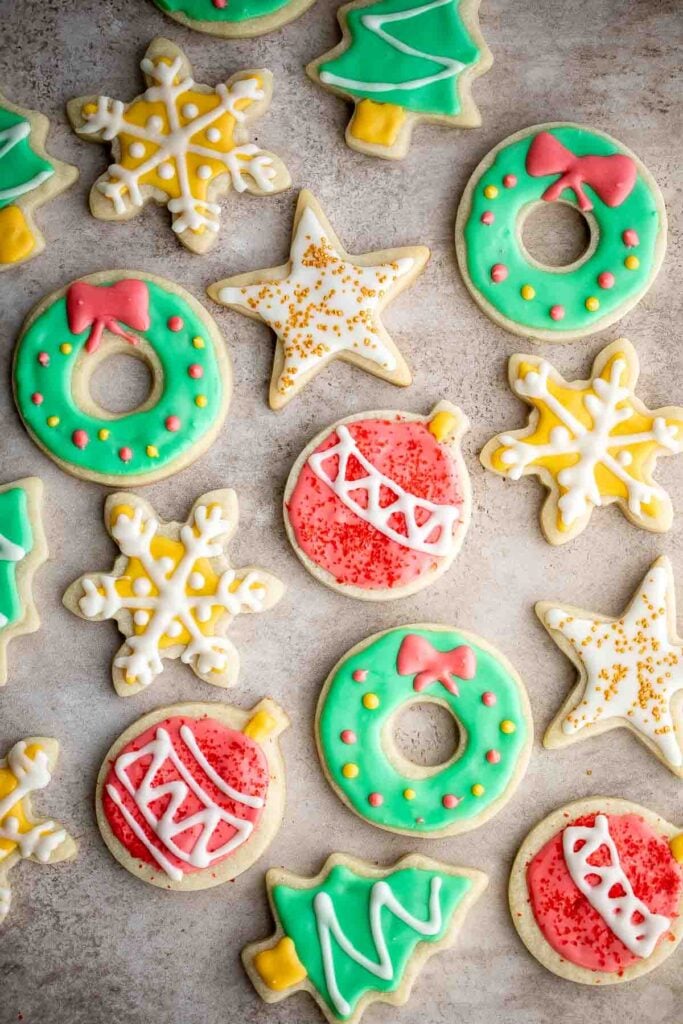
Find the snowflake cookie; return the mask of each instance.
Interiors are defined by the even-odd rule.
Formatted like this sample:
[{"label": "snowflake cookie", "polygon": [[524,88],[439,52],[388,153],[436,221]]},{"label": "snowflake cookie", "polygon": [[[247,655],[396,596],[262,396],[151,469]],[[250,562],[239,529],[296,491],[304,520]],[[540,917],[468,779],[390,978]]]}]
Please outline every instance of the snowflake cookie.
[{"label": "snowflake cookie", "polygon": [[616,619],[555,602],[543,601],[536,605],[537,614],[552,638],[577,667],[580,678],[544,737],[545,747],[560,747],[619,726],[629,728],[676,775],[683,779],[683,687],[683,643],[676,635],[675,591],[673,573],[668,558],[660,557],[652,565],[635,592],[627,609]]},{"label": "snowflake cookie", "polygon": [[237,681],[239,661],[235,646],[222,635],[237,613],[266,611],[278,602],[284,587],[274,576],[256,567],[232,570],[223,551],[238,527],[238,500],[233,490],[216,490],[198,497],[186,522],[160,523],[150,505],[136,494],[122,493],[110,495],[105,504],[105,525],[122,552],[110,574],[87,573],[72,584],[64,596],[64,605],[82,618],[98,621],[113,618],[127,638],[114,660],[112,671],[114,686],[120,697],[134,694],[150,685],[163,670],[163,658],[180,658],[201,679],[216,686],[229,687]]},{"label": "snowflake cookie", "polygon": [[76,853],[76,844],[63,827],[52,820],[37,819],[31,811],[31,798],[34,792],[45,788],[49,783],[58,757],[59,745],[56,740],[42,737],[31,737],[15,743],[4,759],[0,759],[0,922],[6,917],[11,905],[11,893],[7,877],[9,870],[22,859],[29,859],[42,864],[50,864],[72,858]]},{"label": "snowflake cookie", "polygon": [[480,456],[484,467],[513,480],[532,473],[539,476],[550,492],[541,512],[541,526],[548,542],[559,545],[575,538],[587,527],[594,507],[616,502],[632,524],[654,532],[666,532],[674,516],[669,495],[651,479],[657,457],[683,452],[683,407],[668,407],[651,411],[634,395],[640,365],[634,347],[625,339],[619,339],[604,348],[595,360],[590,380],[566,382],[548,361],[529,355],[513,355],[508,366],[511,390],[533,407],[526,428],[500,434],[487,443]]},{"label": "snowflake cookie", "polygon": [[213,300],[267,324],[276,333],[277,343],[270,388],[270,407],[277,410],[287,404],[322,368],[337,357],[395,384],[406,387],[412,380],[408,366],[380,320],[383,308],[418,276],[430,256],[425,246],[404,247],[351,256],[345,251],[315,197],[305,189],[298,196],[289,261],[283,265],[239,275],[216,282],[207,290]]},{"label": "snowflake cookie", "polygon": [[191,66],[182,50],[161,36],[152,41],[141,63],[148,90],[127,104],[105,96],[89,96],[71,100],[67,109],[75,131],[86,140],[112,142],[114,161],[90,191],[90,208],[95,217],[105,220],[127,220],[134,216],[150,198],[166,206],[172,215],[172,226],[182,243],[193,252],[204,253],[214,244],[218,232],[220,207],[216,200],[231,188],[256,195],[274,194],[290,186],[290,174],[278,157],[247,141],[246,126],[267,110],[272,94],[272,74],[265,69],[241,71],[214,88],[194,83]]}]

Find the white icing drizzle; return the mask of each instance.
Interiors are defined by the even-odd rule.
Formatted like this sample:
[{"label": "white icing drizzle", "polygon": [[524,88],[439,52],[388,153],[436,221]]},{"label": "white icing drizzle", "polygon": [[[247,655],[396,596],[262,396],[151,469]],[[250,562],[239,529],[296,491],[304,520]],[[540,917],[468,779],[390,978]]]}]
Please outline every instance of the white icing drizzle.
[{"label": "white icing drizzle", "polygon": [[[22,121],[0,131],[0,160],[21,141],[30,135],[31,127],[29,121]],[[41,183],[54,174],[54,169],[46,169],[36,173],[30,180],[13,186],[0,189],[0,200],[13,200],[24,194],[37,188]]]},{"label": "white icing drizzle", "polygon": [[[568,826],[563,833],[562,840],[565,862],[574,883],[607,926],[634,955],[645,959],[651,955],[658,941],[671,925],[669,918],[652,912],[634,893],[632,885],[621,866],[617,849],[609,830],[608,818],[600,813],[595,819],[595,826]],[[610,861],[608,865],[596,866],[587,861],[600,847],[605,847],[609,853]],[[616,885],[624,894],[611,896],[610,892]],[[599,880],[595,885],[586,879],[596,876]],[[643,918],[638,924],[632,920],[635,914]],[[583,843],[577,851],[576,846]]]},{"label": "white icing drizzle", "polygon": [[11,909],[11,891],[9,887],[4,885],[0,885],[0,925]]},{"label": "white icing drizzle", "polygon": [[431,3],[421,4],[413,8],[386,14],[366,14],[361,16],[360,21],[365,28],[400,54],[429,61],[437,65],[440,70],[421,78],[395,83],[361,81],[347,78],[325,70],[320,71],[320,80],[326,84],[348,89],[379,93],[394,91],[408,91],[422,88],[442,80],[454,77],[467,66],[458,60],[420,50],[398,39],[385,30],[384,25],[404,22],[430,12],[443,6],[452,4],[453,0],[432,0]]},{"label": "white icing drizzle", "polygon": [[[448,554],[453,544],[453,528],[459,516],[459,508],[449,505],[438,505],[426,499],[416,497],[376,469],[360,450],[348,428],[342,424],[335,429],[339,439],[337,444],[323,451],[312,453],[307,462],[316,476],[327,485],[345,506],[384,535],[406,548],[440,557]],[[352,457],[366,472],[366,476],[356,479],[346,480],[347,465]],[[389,525],[390,518],[397,513],[404,515],[407,533],[401,533]],[[395,501],[388,505],[380,505],[381,490],[384,486],[395,495]],[[339,461],[336,477],[332,478],[324,465],[335,456]],[[360,490],[367,494],[367,507],[363,507],[353,495]],[[418,512],[428,512],[428,518],[419,526],[415,517]],[[435,540],[427,539],[438,529],[439,533]]]},{"label": "white icing drizzle", "polygon": [[0,532],[0,561],[18,562],[28,554],[24,548],[10,540]]},{"label": "white icing drizzle", "polygon": [[[117,779],[132,798],[145,821],[162,844],[175,858],[198,869],[207,868],[245,842],[253,831],[253,823],[237,817],[215,803],[178,756],[167,731],[159,726],[153,740],[140,749],[121,754],[115,762],[114,769]],[[252,808],[263,808],[264,802],[261,798],[235,790],[216,773],[200,749],[190,728],[184,724],[180,730],[180,737],[203,772],[229,798]],[[165,873],[174,881],[182,881],[183,873],[150,839],[126,806],[117,788],[109,783],[106,792],[119,809],[137,838],[141,840]],[[235,834],[221,846],[210,851],[208,847],[218,826],[225,822],[236,829]],[[176,821],[175,816],[191,793],[203,804],[202,810]],[[151,761],[136,790],[128,772],[128,768],[151,755]],[[155,778],[167,760],[182,778],[160,785],[154,785]],[[190,851],[182,849],[176,842],[176,837],[197,826],[200,831]],[[166,796],[170,798],[161,816],[154,815],[152,805]]]},{"label": "white icing drizzle", "polygon": [[384,880],[376,882],[371,889],[369,913],[371,935],[377,952],[378,962],[371,960],[355,947],[345,934],[339,923],[332,899],[327,892],[317,892],[313,903],[326,983],[331,1000],[340,1014],[347,1015],[351,1012],[351,1007],[340,991],[336,975],[332,945],[332,937],[344,953],[362,968],[378,978],[387,981],[393,979],[394,969],[381,922],[382,910],[386,908],[396,917],[419,934],[425,936],[436,936],[442,928],[442,915],[440,901],[441,879],[433,876],[430,883],[429,916],[426,921],[421,921],[408,912],[393,894],[388,882]]},{"label": "white icing drizzle", "polygon": [[25,798],[37,790],[45,788],[51,780],[48,756],[44,750],[37,750],[33,758],[26,754],[27,744],[22,740],[15,744],[9,752],[5,763],[18,783],[7,795],[0,799],[0,839],[8,840],[17,846],[0,851],[0,862],[17,850],[22,858],[33,857],[41,863],[48,862],[52,854],[67,838],[66,831],[49,819],[35,824],[26,831],[20,831],[18,818],[10,812]]}]

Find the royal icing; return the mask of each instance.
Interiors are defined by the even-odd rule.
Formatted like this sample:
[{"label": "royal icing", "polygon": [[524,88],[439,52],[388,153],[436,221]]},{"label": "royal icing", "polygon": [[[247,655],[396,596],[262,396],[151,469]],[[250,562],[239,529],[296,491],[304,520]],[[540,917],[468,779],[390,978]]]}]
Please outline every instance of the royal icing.
[{"label": "royal icing", "polygon": [[21,196],[37,188],[55,173],[51,163],[36,154],[32,149],[30,143],[31,126],[28,120],[0,105],[0,209],[12,204]]},{"label": "royal icing", "polygon": [[190,20],[202,22],[231,22],[240,23],[248,20],[263,18],[282,10],[295,0],[154,0],[157,6],[166,12],[183,14]]},{"label": "royal icing", "polygon": [[[461,267],[471,292],[484,309],[503,319],[504,326],[518,333],[535,336],[571,337],[600,330],[624,314],[652,283],[663,256],[666,227],[663,201],[656,185],[640,162],[615,139],[571,124],[532,127],[498,146],[494,160],[486,158],[484,170],[474,171],[459,218],[464,246]],[[529,257],[519,239],[522,220],[534,203],[564,201],[588,213],[593,239],[587,255],[567,268],[545,268]]]},{"label": "royal icing", "polygon": [[265,611],[280,599],[282,587],[277,579],[259,568],[236,570],[229,567],[223,552],[237,525],[237,500],[233,491],[215,491],[198,499],[186,523],[162,525],[148,504],[133,494],[118,494],[107,500],[105,522],[122,553],[111,574],[87,574],[72,584],[65,598],[68,607],[84,618],[98,621],[114,617],[127,638],[113,662],[114,683],[121,696],[149,686],[163,669],[163,657],[179,657],[200,678],[215,685],[230,686],[236,679],[239,657],[233,644],[222,634],[236,614]]},{"label": "royal icing", "polygon": [[0,631],[18,621],[23,616],[23,605],[17,580],[17,568],[33,548],[33,537],[30,518],[27,492],[21,487],[13,487],[0,492]]},{"label": "royal icing", "polygon": [[657,456],[677,453],[683,450],[683,408],[671,407],[650,412],[634,394],[639,370],[637,355],[631,344],[623,338],[606,347],[596,359],[590,381],[566,382],[548,361],[525,355],[514,356],[510,363],[510,382],[515,393],[533,407],[527,428],[497,435],[484,449],[481,461],[495,472],[515,480],[526,474],[538,474],[551,490],[552,499],[543,512],[542,523],[553,543],[563,543],[578,535],[588,524],[593,508],[616,500],[632,522],[650,530],[668,529],[672,515],[670,499],[664,490],[653,482],[651,474]]},{"label": "royal icing", "polygon": [[[492,649],[479,645],[474,638],[446,629],[406,627],[386,631],[341,662],[327,682],[319,702],[317,726],[321,759],[333,787],[355,812],[372,823],[390,830],[424,836],[472,829],[506,795],[510,795],[522,771],[531,740],[526,698],[522,685],[511,669]],[[434,699],[448,708],[461,727],[465,739],[455,758],[427,774],[409,774],[386,754],[384,733],[397,710],[417,700]]]},{"label": "royal icing", "polygon": [[[126,272],[94,284],[82,278],[44,308],[23,333],[17,345],[14,367],[15,395],[20,414],[35,440],[64,468],[93,479],[128,479],[136,482],[173,473],[195,448],[204,448],[217,431],[227,410],[230,382],[229,366],[214,323],[178,286]],[[124,415],[113,415],[86,400],[87,383],[81,394],[73,387],[89,369],[89,360],[104,358],[120,338],[134,355],[138,350],[153,374],[155,399]],[[105,330],[115,337],[107,341]]]}]

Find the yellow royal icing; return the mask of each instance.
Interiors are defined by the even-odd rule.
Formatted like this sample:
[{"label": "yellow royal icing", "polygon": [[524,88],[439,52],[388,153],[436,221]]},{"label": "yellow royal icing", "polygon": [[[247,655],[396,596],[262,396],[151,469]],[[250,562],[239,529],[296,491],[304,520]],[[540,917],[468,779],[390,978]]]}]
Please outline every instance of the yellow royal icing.
[{"label": "yellow royal icing", "polygon": [[683,832],[675,836],[670,841],[670,848],[675,860],[679,863],[683,864]]},{"label": "yellow royal icing", "polygon": [[301,982],[307,975],[307,971],[297,955],[293,940],[287,936],[283,936],[275,946],[257,953],[254,958],[254,967],[265,985],[273,991],[282,991],[290,988]]},{"label": "yellow royal icing", "polygon": [[0,263],[8,264],[20,261],[30,254],[35,246],[35,238],[21,209],[13,204],[0,210]]},{"label": "yellow royal icing", "polygon": [[448,438],[454,431],[457,425],[457,417],[452,413],[445,410],[441,410],[428,422],[428,429],[438,442],[442,442]]},{"label": "yellow royal icing", "polygon": [[271,714],[264,710],[260,710],[249,721],[243,730],[244,734],[256,742],[261,742],[269,736],[277,726],[277,721]]},{"label": "yellow royal icing", "polygon": [[358,140],[385,147],[390,147],[395,144],[401,129],[406,119],[406,113],[403,107],[387,103],[379,103],[366,98],[362,100],[356,105],[355,112],[349,127],[350,134]]}]

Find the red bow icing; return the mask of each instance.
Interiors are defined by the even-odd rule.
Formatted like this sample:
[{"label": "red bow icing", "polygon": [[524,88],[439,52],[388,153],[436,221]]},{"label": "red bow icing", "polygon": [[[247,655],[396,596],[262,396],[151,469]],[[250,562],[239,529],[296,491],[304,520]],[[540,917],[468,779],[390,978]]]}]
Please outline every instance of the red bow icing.
[{"label": "red bow icing", "polygon": [[579,208],[584,211],[593,209],[593,204],[582,189],[582,183],[588,184],[608,207],[620,206],[631,192],[636,182],[637,169],[633,160],[624,154],[576,156],[549,132],[541,132],[533,140],[527,153],[526,170],[532,177],[559,173],[561,177],[544,192],[542,198],[547,201],[557,200],[565,188],[572,188],[578,200]]},{"label": "red bow icing", "polygon": [[462,645],[445,652],[436,650],[430,642],[421,636],[410,634],[403,639],[397,658],[397,670],[400,675],[414,675],[413,689],[419,692],[438,680],[452,695],[459,696],[459,690],[452,676],[456,676],[464,680],[472,679],[476,671],[476,656],[470,646]]},{"label": "red bow icing", "polygon": [[87,327],[92,328],[84,349],[89,353],[94,352],[99,346],[105,328],[134,345],[139,345],[139,339],[121,328],[119,320],[134,330],[145,331],[150,327],[149,308],[149,292],[145,282],[135,279],[124,279],[112,285],[94,285],[80,281],[70,286],[66,296],[67,318],[72,334],[81,334]]}]

